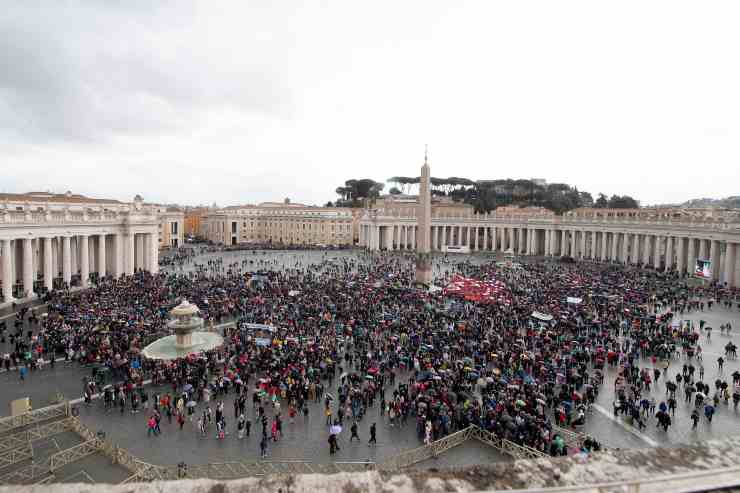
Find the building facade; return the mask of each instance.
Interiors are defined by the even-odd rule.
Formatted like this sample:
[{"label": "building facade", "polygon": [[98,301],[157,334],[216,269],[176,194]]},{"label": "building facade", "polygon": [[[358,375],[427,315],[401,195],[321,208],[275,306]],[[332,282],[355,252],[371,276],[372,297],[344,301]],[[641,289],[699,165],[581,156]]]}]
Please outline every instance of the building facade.
[{"label": "building facade", "polygon": [[247,243],[268,243],[288,245],[353,245],[353,217],[351,209],[307,206],[302,204],[294,204],[287,201],[283,203],[270,202],[256,205],[233,206],[210,211],[203,216],[202,223],[206,239],[215,243],[227,245],[235,245]]},{"label": "building facade", "polygon": [[158,245],[159,249],[173,248],[177,248],[183,245],[185,232],[185,214],[180,208],[169,206],[153,206],[159,220]]},{"label": "building facade", "polygon": [[190,237],[199,237],[203,235],[202,226],[202,219],[209,209],[202,207],[190,207],[185,209],[184,214],[184,235]]},{"label": "building facade", "polygon": [[158,218],[156,212],[143,204],[141,197],[137,195],[131,204],[113,200],[93,199],[69,193],[57,194],[44,193],[0,194],[0,261],[1,303],[8,303],[16,299],[28,299],[48,290],[66,287],[88,287],[91,278],[132,274],[137,268],[158,273]]},{"label": "building facade", "polygon": [[[447,214],[444,207],[438,207],[433,201],[430,237],[432,251],[443,251],[448,246],[467,246],[472,251],[499,251],[525,255],[568,256],[578,259],[589,259],[650,266],[661,269],[692,273],[697,259],[711,260],[712,279],[734,286],[740,285],[740,264],[737,251],[740,240],[740,217],[737,213],[720,217],[699,217],[672,211],[655,212],[648,209],[599,209],[577,210],[565,215],[497,213],[475,214],[472,209],[453,215]],[[401,208],[367,210],[360,221],[360,245],[372,250],[416,250],[418,225],[415,206]]]}]

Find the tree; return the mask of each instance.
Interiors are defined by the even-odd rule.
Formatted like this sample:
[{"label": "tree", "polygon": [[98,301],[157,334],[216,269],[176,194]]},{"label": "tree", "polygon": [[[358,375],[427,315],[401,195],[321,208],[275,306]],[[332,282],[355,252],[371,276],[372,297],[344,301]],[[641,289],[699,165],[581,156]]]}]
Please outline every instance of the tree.
[{"label": "tree", "polygon": [[396,187],[392,187],[389,191],[390,194],[393,195],[398,195],[402,194],[401,190],[400,190]]},{"label": "tree", "polygon": [[582,207],[593,207],[594,203],[594,201],[592,195],[588,192],[579,192],[579,206]]},{"label": "tree", "polygon": [[334,203],[333,205],[332,201],[328,201],[325,205],[325,207],[334,207]]},{"label": "tree", "polygon": [[635,199],[631,197],[626,195],[622,196],[617,195],[613,195],[610,199],[608,204],[609,208],[618,208],[622,209],[639,208],[639,203]]},{"label": "tree", "polygon": [[608,199],[606,195],[602,193],[599,193],[598,197],[594,204],[594,207],[599,208],[605,208],[609,207],[609,203]]}]

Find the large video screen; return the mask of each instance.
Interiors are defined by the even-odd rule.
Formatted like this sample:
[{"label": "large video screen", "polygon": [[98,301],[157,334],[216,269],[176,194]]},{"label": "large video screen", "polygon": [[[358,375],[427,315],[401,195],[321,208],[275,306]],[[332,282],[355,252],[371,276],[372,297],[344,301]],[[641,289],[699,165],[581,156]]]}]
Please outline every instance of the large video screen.
[{"label": "large video screen", "polygon": [[694,276],[699,277],[705,279],[712,279],[712,265],[711,260],[701,259],[696,259],[696,263],[694,271]]}]

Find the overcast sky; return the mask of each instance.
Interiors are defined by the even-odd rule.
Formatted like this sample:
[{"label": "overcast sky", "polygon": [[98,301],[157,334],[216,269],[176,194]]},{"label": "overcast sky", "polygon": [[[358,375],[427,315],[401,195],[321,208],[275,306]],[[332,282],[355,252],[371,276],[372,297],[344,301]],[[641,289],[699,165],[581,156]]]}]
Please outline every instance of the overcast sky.
[{"label": "overcast sky", "polygon": [[572,184],[592,193],[629,194],[647,204],[740,194],[740,3],[736,1],[477,1],[202,1],[61,1],[5,0],[0,13],[0,192],[69,191],[130,201],[139,192],[147,201],[228,205],[289,198],[318,205],[335,198],[334,189],[350,177],[383,180],[396,175],[417,176],[428,143],[433,177],[461,176],[473,179],[536,178]]}]

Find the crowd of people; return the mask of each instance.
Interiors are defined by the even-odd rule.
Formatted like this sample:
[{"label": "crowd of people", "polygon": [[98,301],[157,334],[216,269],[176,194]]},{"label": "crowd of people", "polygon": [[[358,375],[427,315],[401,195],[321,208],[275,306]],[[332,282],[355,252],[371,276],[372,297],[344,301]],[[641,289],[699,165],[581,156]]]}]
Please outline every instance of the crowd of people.
[{"label": "crowd of people", "polygon": [[[484,260],[456,262],[452,257],[436,258],[436,286],[448,286],[456,275],[504,286],[497,298],[481,300],[465,293],[415,288],[413,255],[401,253],[368,253],[334,256],[329,251],[312,263],[300,260],[272,266],[270,257],[247,257],[229,264],[213,257],[199,265],[198,255],[182,252],[158,275],[141,272],[118,279],[104,279],[87,292],[51,292],[47,312],[25,334],[22,327],[9,334],[15,350],[6,355],[6,368],[60,356],[94,367],[84,390],[86,403],[99,393],[108,412],[143,412],[148,435],[159,435],[161,417],[220,439],[249,437],[253,425],[261,430],[260,451],[264,458],[270,442],[280,440],[285,420],[308,419],[310,403],[321,403],[330,451],[336,454],[345,425],[359,442],[358,424],[374,408],[382,421],[370,423],[369,445],[375,443],[377,426],[414,427],[420,443],[429,443],[472,424],[514,442],[554,456],[579,450],[566,442],[558,428],[582,429],[609,370],[616,373],[614,412],[641,428],[652,418],[666,431],[681,394],[709,421],[722,403],[740,402],[740,372],[724,377],[721,362],[713,393],[705,379],[700,339],[712,333],[706,325],[681,322],[682,315],[737,301],[738,292],[716,284],[696,285],[675,274],[594,263],[537,262],[511,265]],[[139,353],[149,343],[167,333],[168,312],[184,298],[198,305],[207,327],[223,332],[225,343],[220,349],[173,361],[145,360]],[[666,390],[665,399],[644,394],[661,379]],[[579,445],[582,451],[599,450],[600,442],[590,437]],[[233,421],[224,410],[224,396],[234,396]],[[727,358],[734,358],[734,345],[726,346]],[[150,379],[157,390],[148,390],[143,381]],[[185,272],[177,267],[191,263],[194,268]]]}]

